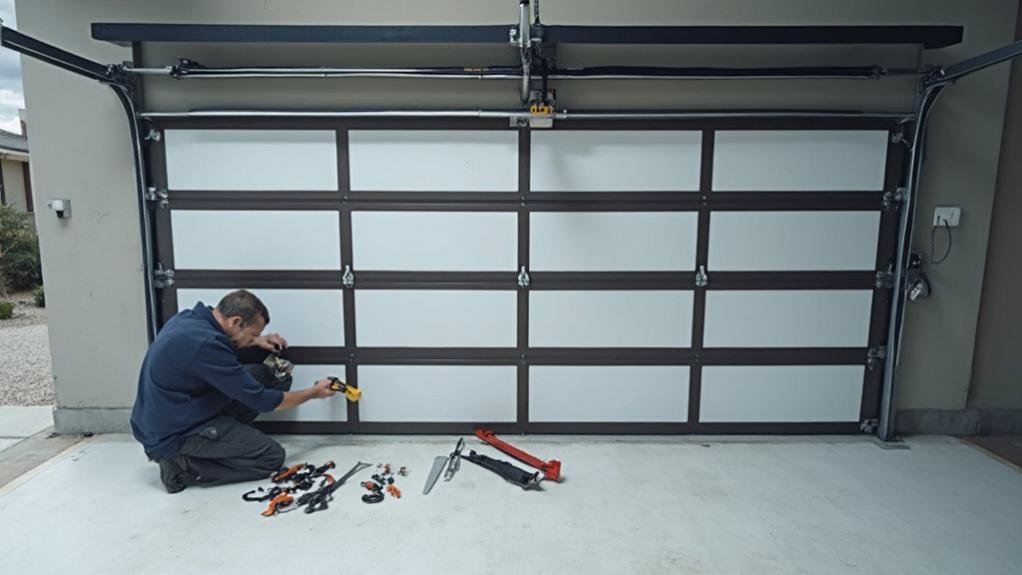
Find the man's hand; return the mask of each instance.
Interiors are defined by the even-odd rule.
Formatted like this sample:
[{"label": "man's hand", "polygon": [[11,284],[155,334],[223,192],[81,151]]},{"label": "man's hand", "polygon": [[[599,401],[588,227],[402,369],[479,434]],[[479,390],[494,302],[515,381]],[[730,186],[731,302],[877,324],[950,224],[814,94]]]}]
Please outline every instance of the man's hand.
[{"label": "man's hand", "polygon": [[287,341],[283,337],[276,333],[275,333],[264,336],[258,336],[255,339],[253,344],[267,351],[274,352],[282,351],[288,347]]},{"label": "man's hand", "polygon": [[298,391],[290,391],[284,392],[282,399],[275,410],[280,411],[293,408],[306,402],[313,399],[324,399],[333,396],[336,392],[330,388],[331,382],[329,379],[322,379],[315,382],[314,386]]},{"label": "man's hand", "polygon": [[331,387],[332,383],[330,379],[323,379],[316,381],[312,388],[313,397],[321,399],[333,396],[336,392]]}]

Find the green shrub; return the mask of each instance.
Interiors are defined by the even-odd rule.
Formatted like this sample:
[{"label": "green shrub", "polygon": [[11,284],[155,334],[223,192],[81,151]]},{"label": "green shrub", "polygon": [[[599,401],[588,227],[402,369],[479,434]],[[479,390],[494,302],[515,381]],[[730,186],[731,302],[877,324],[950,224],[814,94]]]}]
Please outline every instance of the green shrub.
[{"label": "green shrub", "polygon": [[0,301],[0,320],[10,319],[13,317],[14,303],[7,301]]},{"label": "green shrub", "polygon": [[36,307],[45,307],[45,297],[44,286],[40,285],[33,289],[32,293]]},{"label": "green shrub", "polygon": [[42,282],[41,273],[38,238],[29,221],[29,216],[18,211],[11,206],[0,206],[0,275],[8,289],[19,291],[31,289]]}]

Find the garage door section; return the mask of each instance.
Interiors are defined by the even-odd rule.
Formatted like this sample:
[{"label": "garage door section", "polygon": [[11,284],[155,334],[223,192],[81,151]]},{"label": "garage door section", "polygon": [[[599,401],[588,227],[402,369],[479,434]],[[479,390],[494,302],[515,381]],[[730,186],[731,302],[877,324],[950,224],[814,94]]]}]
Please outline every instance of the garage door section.
[{"label": "garage door section", "polygon": [[269,305],[273,329],[290,339],[300,387],[327,374],[340,374],[365,391],[361,403],[317,402],[269,418],[266,427],[282,432],[462,432],[482,423],[503,431],[584,433],[787,432],[854,432],[877,412],[881,373],[868,359],[882,343],[889,292],[876,282],[892,255],[896,213],[883,210],[883,195],[896,189],[901,151],[890,142],[887,124],[821,119],[756,125],[610,122],[565,123],[552,130],[513,130],[493,121],[280,122],[166,121],[152,153],[156,183],[168,190],[169,206],[156,212],[159,262],[175,273],[161,292],[163,319],[200,301],[212,305],[230,289],[249,288]]}]

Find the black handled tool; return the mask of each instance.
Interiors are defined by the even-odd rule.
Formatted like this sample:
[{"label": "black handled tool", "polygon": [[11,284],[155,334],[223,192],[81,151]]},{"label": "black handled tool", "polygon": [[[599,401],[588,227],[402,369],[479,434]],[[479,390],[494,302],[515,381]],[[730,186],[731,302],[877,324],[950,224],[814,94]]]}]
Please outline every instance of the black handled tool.
[{"label": "black handled tool", "polygon": [[538,488],[539,484],[539,472],[530,473],[507,462],[495,459],[482,454],[478,454],[474,451],[470,451],[468,456],[460,455],[460,457],[478,465],[495,473],[503,478],[507,481],[524,489]]}]

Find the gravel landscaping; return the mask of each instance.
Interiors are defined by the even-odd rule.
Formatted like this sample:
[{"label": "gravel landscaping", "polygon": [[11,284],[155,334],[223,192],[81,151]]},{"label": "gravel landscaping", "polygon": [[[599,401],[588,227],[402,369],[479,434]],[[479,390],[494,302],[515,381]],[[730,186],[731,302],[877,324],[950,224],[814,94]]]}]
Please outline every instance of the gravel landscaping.
[{"label": "gravel landscaping", "polygon": [[45,309],[34,307],[31,292],[13,294],[2,299],[15,302],[14,318],[0,321],[0,405],[52,405],[55,401]]}]

